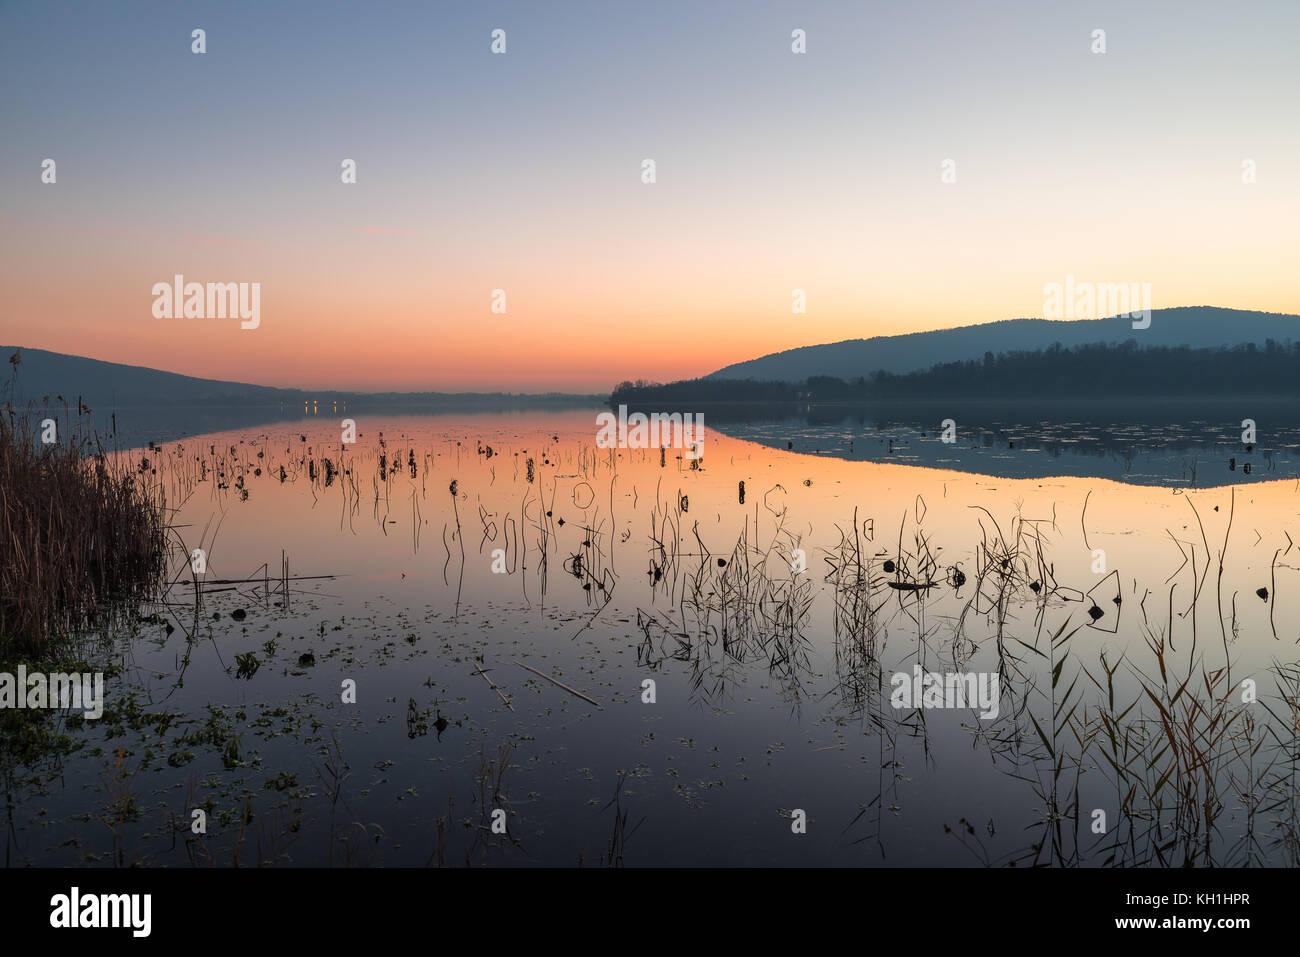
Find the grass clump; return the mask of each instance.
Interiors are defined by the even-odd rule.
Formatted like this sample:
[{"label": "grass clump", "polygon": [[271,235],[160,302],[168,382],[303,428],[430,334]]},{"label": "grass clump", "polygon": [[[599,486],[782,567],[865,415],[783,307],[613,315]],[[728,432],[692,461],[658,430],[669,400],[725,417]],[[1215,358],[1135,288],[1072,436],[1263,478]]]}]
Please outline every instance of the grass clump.
[{"label": "grass clump", "polygon": [[[52,643],[88,628],[105,626],[133,602],[157,598],[165,577],[168,542],[166,511],[160,487],[150,482],[148,467],[135,468],[116,455],[111,456],[84,434],[74,434],[66,402],[60,423],[58,410],[30,408],[20,413],[8,401],[0,412],[0,659],[13,654],[52,654]],[[78,401],[78,423],[88,411]],[[42,439],[53,434],[59,440],[48,443]],[[10,360],[17,371],[17,354]]]}]

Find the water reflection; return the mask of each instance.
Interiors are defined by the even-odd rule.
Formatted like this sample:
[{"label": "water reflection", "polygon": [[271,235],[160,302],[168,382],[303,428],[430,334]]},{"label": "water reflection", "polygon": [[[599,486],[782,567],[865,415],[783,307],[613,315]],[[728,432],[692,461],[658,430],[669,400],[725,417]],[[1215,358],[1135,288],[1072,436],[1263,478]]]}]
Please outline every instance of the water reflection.
[{"label": "water reflection", "polygon": [[[1019,402],[973,402],[967,403],[915,402],[856,406],[767,404],[710,406],[705,418],[711,428],[770,447],[860,461],[892,462],[1019,478],[1058,476],[1101,477],[1140,484],[1205,487],[1300,476],[1300,426],[1291,400],[1246,397],[1240,400],[1150,402],[1146,400],[1066,403],[1048,398],[1029,407]],[[1255,423],[1257,441],[1243,442],[1244,421]],[[953,422],[955,442],[943,440],[945,420]]]},{"label": "water reflection", "polygon": [[[117,662],[101,724],[52,719],[74,745],[56,754],[3,753],[11,863],[425,864],[728,863],[1223,865],[1296,862],[1297,652],[1295,480],[1193,490],[1074,477],[1017,479],[808,454],[733,437],[714,420],[700,468],[673,450],[596,449],[593,410],[357,418],[358,443],[344,444],[337,421],[299,421],[160,442],[121,455],[176,508],[172,590],[129,631],[88,637],[84,654]],[[996,719],[966,708],[893,705],[891,682],[921,671],[996,675],[1001,699]],[[791,833],[792,809],[808,812],[807,834]],[[212,824],[201,836],[188,827],[197,807]]]}]

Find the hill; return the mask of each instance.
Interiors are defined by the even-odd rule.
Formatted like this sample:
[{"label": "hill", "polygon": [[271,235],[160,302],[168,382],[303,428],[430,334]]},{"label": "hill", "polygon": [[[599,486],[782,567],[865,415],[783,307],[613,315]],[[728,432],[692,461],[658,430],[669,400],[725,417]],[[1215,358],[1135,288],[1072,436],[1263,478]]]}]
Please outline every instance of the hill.
[{"label": "hill", "polygon": [[928,369],[937,364],[982,359],[985,354],[1043,350],[1057,344],[1067,347],[1100,343],[1117,344],[1134,338],[1141,346],[1212,348],[1254,343],[1261,348],[1270,338],[1279,344],[1300,341],[1300,316],[1205,306],[1152,310],[1150,328],[1134,330],[1130,319],[1118,317],[1068,321],[1025,318],[911,334],[850,340],[786,350],[728,366],[704,377],[708,379],[746,379],[800,383],[819,375],[851,380],[881,371],[899,374]]},{"label": "hill", "polygon": [[[73,407],[79,399],[92,408],[147,406],[218,406],[227,408],[257,406],[301,406],[304,400],[364,400],[368,406],[471,403],[478,404],[487,401],[543,403],[600,400],[597,396],[568,396],[563,394],[517,395],[506,393],[441,393],[435,392],[381,393],[288,389],[230,381],[199,378],[154,369],[23,347],[0,346],[0,386],[0,397],[11,399],[17,405],[33,401],[42,405],[47,395],[52,402],[60,395]],[[11,367],[7,361],[16,353],[20,354],[12,397],[9,390]]]},{"label": "hill", "polygon": [[1132,338],[1120,344],[1103,343],[986,355],[981,359],[936,364],[926,370],[899,374],[881,371],[847,380],[832,376],[812,376],[800,383],[708,378],[664,384],[623,383],[614,390],[609,403],[641,407],[692,408],[692,403],[796,402],[805,403],[869,402],[946,399],[956,401],[1016,397],[1040,402],[1114,399],[1119,397],[1300,396],[1300,342],[1281,344],[1269,338],[1261,348],[1250,342],[1228,348],[1142,347]]}]

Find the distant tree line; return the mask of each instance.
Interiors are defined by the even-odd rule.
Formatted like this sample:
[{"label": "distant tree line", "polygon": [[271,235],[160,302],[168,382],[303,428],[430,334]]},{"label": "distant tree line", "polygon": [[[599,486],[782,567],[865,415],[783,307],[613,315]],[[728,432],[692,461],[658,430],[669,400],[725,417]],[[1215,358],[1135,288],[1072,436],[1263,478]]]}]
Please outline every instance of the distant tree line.
[{"label": "distant tree line", "polygon": [[1037,351],[986,352],[983,359],[936,364],[927,370],[901,374],[879,371],[850,380],[826,376],[814,376],[801,383],[716,379],[693,379],[664,384],[641,381],[620,383],[609,397],[612,404],[705,402],[898,400],[907,399],[1052,397],[1111,398],[1128,396],[1291,395],[1300,393],[1300,343],[1280,343],[1268,339],[1262,348],[1253,343],[1227,348],[1141,347],[1132,339],[1120,344],[1099,344],[1064,347],[1059,344]]}]

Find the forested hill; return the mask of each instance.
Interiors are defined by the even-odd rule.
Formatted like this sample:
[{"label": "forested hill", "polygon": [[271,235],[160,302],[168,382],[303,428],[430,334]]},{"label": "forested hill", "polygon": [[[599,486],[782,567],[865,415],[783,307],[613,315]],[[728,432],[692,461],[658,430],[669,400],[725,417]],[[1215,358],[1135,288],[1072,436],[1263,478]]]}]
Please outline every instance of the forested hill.
[{"label": "forested hill", "polygon": [[1037,351],[986,352],[982,359],[941,363],[926,370],[901,374],[881,371],[851,379],[816,375],[797,383],[706,378],[664,384],[622,382],[611,395],[611,404],[670,404],[677,408],[691,402],[802,401],[836,401],[956,398],[1113,398],[1125,396],[1171,396],[1244,395],[1300,396],[1300,343],[1280,344],[1270,339],[1261,346],[1250,343],[1230,348],[1140,347],[1136,340],[1065,347],[1058,344]]},{"label": "forested hill", "polygon": [[1277,342],[1300,341],[1300,316],[1209,306],[1195,306],[1153,310],[1148,328],[1135,331],[1129,318],[1058,320],[1023,318],[908,334],[858,339],[796,348],[733,364],[713,373],[706,378],[747,379],[801,383],[814,376],[830,376],[850,380],[880,370],[901,373],[923,370],[935,364],[979,359],[987,351],[1042,350],[1056,343],[1070,347],[1102,342],[1117,344],[1136,337],[1144,346],[1222,348],[1253,342],[1260,348],[1270,338]]}]

